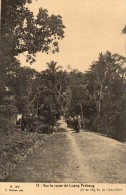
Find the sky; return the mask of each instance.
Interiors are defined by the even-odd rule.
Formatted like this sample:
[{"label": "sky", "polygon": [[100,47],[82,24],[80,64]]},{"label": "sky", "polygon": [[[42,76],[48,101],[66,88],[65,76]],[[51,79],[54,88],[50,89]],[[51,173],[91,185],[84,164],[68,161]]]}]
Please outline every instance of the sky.
[{"label": "sky", "polygon": [[[44,8],[48,10],[50,15],[53,14],[62,16],[63,23],[65,26],[65,38],[59,42],[59,46],[60,50],[59,53],[52,54],[38,53],[36,58],[36,62],[32,65],[29,66],[39,71],[43,70],[47,68],[46,62],[50,62],[52,60],[56,61],[60,65],[65,69],[70,65],[72,69],[77,69],[83,72],[87,70],[93,61],[97,60],[99,53],[102,52],[110,51],[113,53],[117,53],[121,55],[126,56],[126,37],[121,32],[126,23],[126,0],[37,0],[33,0],[33,3],[29,5],[29,9],[36,15],[40,7]],[[21,62],[21,64],[25,66],[29,65],[25,60],[25,58],[22,54],[19,58]]]}]

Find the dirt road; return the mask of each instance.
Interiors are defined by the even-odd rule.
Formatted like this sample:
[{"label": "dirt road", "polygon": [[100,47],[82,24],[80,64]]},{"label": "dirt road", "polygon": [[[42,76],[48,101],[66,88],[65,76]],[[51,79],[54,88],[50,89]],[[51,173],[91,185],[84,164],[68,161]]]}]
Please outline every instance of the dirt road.
[{"label": "dirt road", "polygon": [[126,144],[117,141],[100,135],[92,132],[87,132],[82,129],[80,133],[76,133],[71,129],[66,127],[66,123],[62,120],[58,131],[48,139],[45,143],[30,156],[18,165],[17,167],[5,181],[12,182],[60,182],[58,183],[67,182],[71,182],[96,183],[126,183]]}]

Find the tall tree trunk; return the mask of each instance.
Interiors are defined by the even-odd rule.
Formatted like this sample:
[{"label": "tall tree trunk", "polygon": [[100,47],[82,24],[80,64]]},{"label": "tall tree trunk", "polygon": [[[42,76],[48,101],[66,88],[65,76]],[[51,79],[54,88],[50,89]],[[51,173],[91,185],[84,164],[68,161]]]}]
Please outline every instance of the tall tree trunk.
[{"label": "tall tree trunk", "polygon": [[82,105],[80,102],[81,113],[82,123],[84,129],[85,127],[84,118],[83,114],[83,110]]},{"label": "tall tree trunk", "polygon": [[94,81],[94,93],[93,97],[94,95],[94,99],[96,102],[96,86]]},{"label": "tall tree trunk", "polygon": [[37,106],[35,116],[38,117],[38,109],[39,111],[38,104],[38,100],[37,102]]},{"label": "tall tree trunk", "polygon": [[102,94],[102,90],[103,86],[101,81],[100,90],[99,97],[98,110],[99,114],[101,111],[101,104]]}]

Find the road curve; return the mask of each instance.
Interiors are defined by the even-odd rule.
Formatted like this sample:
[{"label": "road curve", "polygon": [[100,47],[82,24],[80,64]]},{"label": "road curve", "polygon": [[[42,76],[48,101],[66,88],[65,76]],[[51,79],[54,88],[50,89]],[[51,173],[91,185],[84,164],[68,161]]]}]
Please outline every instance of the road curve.
[{"label": "road curve", "polygon": [[44,144],[31,155],[21,163],[17,165],[16,169],[4,180],[10,182],[50,182],[67,183],[65,182],[73,183],[71,182],[78,183],[78,182],[85,183],[125,183],[126,181],[126,148],[126,144],[117,141],[95,133],[83,130],[79,133],[75,133],[72,129],[66,127],[66,123],[62,120],[59,127],[58,131],[48,139]]}]

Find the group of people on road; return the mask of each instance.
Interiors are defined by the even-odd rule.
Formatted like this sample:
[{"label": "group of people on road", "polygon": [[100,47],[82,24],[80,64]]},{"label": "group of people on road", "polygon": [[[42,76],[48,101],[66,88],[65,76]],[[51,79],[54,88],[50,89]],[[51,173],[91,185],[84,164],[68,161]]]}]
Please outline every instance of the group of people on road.
[{"label": "group of people on road", "polygon": [[43,120],[46,118],[40,118],[39,116],[35,116],[31,113],[27,114],[28,113],[22,114],[24,113],[19,114],[18,112],[15,122],[15,123],[22,131],[33,132],[35,132],[37,130],[38,126],[38,124],[42,123],[45,128],[43,126],[43,131],[47,133],[48,135],[48,132],[52,132],[52,131],[57,124],[57,121],[60,120],[60,115],[59,113],[55,113],[55,115],[51,117],[48,117],[48,121],[46,120],[47,121]]},{"label": "group of people on road", "polygon": [[22,114],[18,114],[17,117],[16,121],[16,125],[18,125],[21,129],[22,131],[27,130],[25,131],[31,132],[35,131],[35,122],[33,118],[33,115],[32,114],[26,115]]},{"label": "group of people on road", "polygon": [[[37,119],[35,119],[35,118],[32,114],[26,115],[22,114],[18,114],[17,117],[16,121],[16,125],[18,125],[22,131],[33,132],[37,131],[36,130]],[[76,133],[79,133],[81,128],[81,119],[80,115],[76,116],[69,116],[64,118],[66,118],[67,126],[67,127],[72,128],[73,128]],[[55,120],[55,122],[53,121],[54,124],[50,125],[52,124],[49,122],[48,123],[49,126],[55,126],[55,125],[60,118],[59,114],[58,114],[54,116]],[[46,127],[46,131],[48,132],[47,125]],[[52,128],[53,130],[53,127]]]},{"label": "group of people on road", "polygon": [[79,133],[80,132],[81,124],[81,119],[80,115],[78,116],[69,116],[66,121],[67,123],[67,127],[72,128],[73,128],[76,133]]}]

